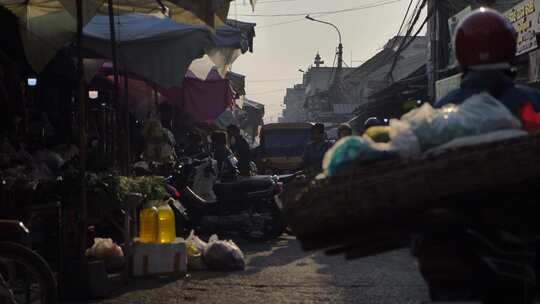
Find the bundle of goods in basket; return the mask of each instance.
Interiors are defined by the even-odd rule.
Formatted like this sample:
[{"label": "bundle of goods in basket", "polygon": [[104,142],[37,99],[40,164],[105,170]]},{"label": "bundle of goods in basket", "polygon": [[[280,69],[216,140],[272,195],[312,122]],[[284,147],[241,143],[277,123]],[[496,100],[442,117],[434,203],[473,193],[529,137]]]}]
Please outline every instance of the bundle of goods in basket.
[{"label": "bundle of goods in basket", "polygon": [[452,197],[473,192],[487,192],[510,188],[514,191],[528,192],[532,188],[526,186],[528,182],[540,178],[540,137],[523,131],[521,122],[501,103],[487,94],[480,94],[472,97],[460,105],[449,105],[436,110],[427,104],[406,114],[399,120],[391,120],[387,128],[390,135],[390,143],[376,143],[366,137],[349,137],[341,140],[326,154],[323,165],[324,172],[313,180],[298,181],[290,185],[284,195],[284,213],[290,227],[307,249],[326,248],[361,241],[366,251],[380,252],[401,246],[425,208],[452,203]]}]

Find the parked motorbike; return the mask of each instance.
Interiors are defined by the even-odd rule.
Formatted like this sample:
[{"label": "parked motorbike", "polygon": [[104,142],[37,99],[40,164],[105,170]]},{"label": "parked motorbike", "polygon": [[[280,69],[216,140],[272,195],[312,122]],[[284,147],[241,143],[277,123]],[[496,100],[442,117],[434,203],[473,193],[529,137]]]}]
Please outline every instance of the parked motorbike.
[{"label": "parked motorbike", "polygon": [[537,287],[537,281],[535,272],[537,240],[525,240],[507,231],[491,229],[474,221],[455,210],[439,209],[426,213],[421,233],[415,237],[411,251],[418,258],[420,271],[427,283],[432,301],[480,301],[484,303],[533,303]]},{"label": "parked motorbike", "polygon": [[57,302],[57,285],[56,280],[50,268],[43,258],[24,244],[29,232],[22,222],[10,220],[0,220],[0,303],[5,304],[33,303],[52,304]]},{"label": "parked motorbike", "polygon": [[[179,229],[184,228],[206,231],[211,233],[217,231],[226,231],[237,232],[250,239],[265,240],[274,238],[282,234],[286,227],[282,219],[281,210],[275,197],[282,192],[283,186],[278,177],[272,176],[255,176],[240,178],[235,172],[236,162],[233,156],[224,163],[222,173],[214,172],[211,157],[203,160],[191,159],[186,159],[178,167],[175,173],[168,178],[169,183],[178,190],[178,201],[172,206],[175,211]],[[215,199],[205,199],[193,190],[193,176],[196,170],[202,170],[209,175],[217,175],[236,176],[233,180],[226,182],[217,182],[212,186]]]}]

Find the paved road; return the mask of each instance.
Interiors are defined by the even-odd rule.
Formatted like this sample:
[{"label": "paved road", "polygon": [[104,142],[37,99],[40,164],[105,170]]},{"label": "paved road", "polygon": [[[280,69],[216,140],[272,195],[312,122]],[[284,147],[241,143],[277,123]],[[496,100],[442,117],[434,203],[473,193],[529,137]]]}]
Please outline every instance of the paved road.
[{"label": "paved road", "polygon": [[319,252],[303,252],[295,238],[285,237],[272,244],[240,244],[247,257],[247,269],[243,272],[224,273],[204,271],[191,273],[188,278],[174,281],[160,281],[156,279],[137,280],[131,283],[128,290],[121,291],[117,296],[94,303],[157,303],[161,304],[194,303],[344,303],[427,303],[427,290],[417,270],[415,263],[406,250],[402,250],[368,258],[351,261],[345,261],[343,257],[329,257]]}]

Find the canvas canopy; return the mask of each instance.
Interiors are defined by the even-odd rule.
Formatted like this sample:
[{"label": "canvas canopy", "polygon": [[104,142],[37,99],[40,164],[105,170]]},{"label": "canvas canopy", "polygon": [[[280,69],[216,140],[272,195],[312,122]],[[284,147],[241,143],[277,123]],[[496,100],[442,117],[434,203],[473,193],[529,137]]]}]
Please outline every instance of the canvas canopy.
[{"label": "canvas canopy", "polygon": [[[208,53],[220,72],[226,72],[226,66],[236,58],[225,58],[229,51],[239,50],[242,45],[242,35],[240,31],[226,25],[221,26],[213,33],[203,26],[198,26],[176,23],[162,14],[147,15],[143,14],[127,14],[116,18],[119,24],[116,29],[120,64],[130,72],[162,87],[180,87],[188,68],[195,59],[203,56],[205,52]],[[84,29],[84,47],[92,52],[105,58],[110,57],[110,32],[108,16],[95,16]]]},{"label": "canvas canopy", "polygon": [[[36,72],[40,72],[66,43],[74,38],[76,34],[77,23],[76,19],[77,11],[75,0],[0,0],[0,4],[10,10],[19,20],[22,41],[26,51],[27,59]],[[160,12],[166,12],[173,21],[186,24],[220,26],[226,19],[229,7],[229,0],[159,0],[114,0],[115,14],[141,13],[148,14]],[[107,15],[108,10],[107,1],[103,0],[82,0],[83,22],[85,26],[95,15]]]}]

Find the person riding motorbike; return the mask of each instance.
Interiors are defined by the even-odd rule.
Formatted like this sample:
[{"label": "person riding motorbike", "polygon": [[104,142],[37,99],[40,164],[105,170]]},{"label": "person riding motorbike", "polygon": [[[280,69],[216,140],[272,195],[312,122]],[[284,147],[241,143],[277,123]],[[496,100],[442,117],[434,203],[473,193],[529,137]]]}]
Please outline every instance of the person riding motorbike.
[{"label": "person riding motorbike", "polygon": [[514,84],[514,79],[516,75],[512,65],[515,59],[517,44],[517,34],[512,24],[501,14],[494,10],[486,8],[480,8],[469,15],[457,28],[454,42],[457,60],[463,72],[463,77],[459,88],[453,91],[435,103],[434,107],[441,107],[450,103],[459,104],[473,95],[486,92],[503,103],[514,115],[521,119],[525,130],[531,130],[540,129],[540,116],[536,113],[540,112],[540,91],[521,85]]},{"label": "person riding motorbike", "polygon": [[[454,205],[463,207],[452,209],[430,210],[425,214],[420,233],[414,239],[412,249],[417,259],[421,273],[428,286],[433,301],[446,300],[458,294],[483,293],[480,297],[493,299],[493,303],[518,303],[513,300],[507,301],[500,296],[519,296],[519,290],[513,294],[507,290],[508,286],[495,283],[498,278],[482,275],[486,268],[481,256],[474,252],[474,246],[466,241],[470,225],[488,234],[501,224],[504,217],[490,220],[486,216],[474,217],[485,213],[482,202],[490,199],[479,194],[472,193],[458,197]],[[511,67],[515,56],[517,35],[512,24],[501,14],[491,9],[480,8],[469,15],[458,25],[454,41],[457,59],[464,73],[460,87],[435,103],[435,107],[441,107],[450,103],[459,104],[473,95],[486,92],[503,103],[515,115],[521,119],[525,130],[538,130],[540,125],[540,91],[516,84],[513,80],[515,73]],[[514,212],[519,213],[524,210],[513,208]],[[464,223],[465,218],[473,223]],[[490,222],[498,222],[491,226]]]},{"label": "person riding motorbike", "polygon": [[252,160],[251,155],[250,147],[248,143],[244,137],[240,133],[240,129],[235,125],[229,125],[227,128],[227,132],[229,137],[229,141],[231,145],[231,150],[234,152],[238,159],[238,168],[242,176],[251,176],[251,171],[250,164]]},{"label": "person riding motorbike", "polygon": [[340,125],[337,130],[338,136],[338,140],[344,138],[348,136],[352,136],[353,132],[352,128],[351,127],[348,123],[344,123]]},{"label": "person riding motorbike", "polygon": [[323,124],[318,123],[313,126],[311,130],[311,142],[307,146],[304,153],[303,158],[303,165],[306,170],[308,174],[316,174],[322,171],[322,163],[325,153],[331,148],[331,144],[326,138],[325,128]]}]

